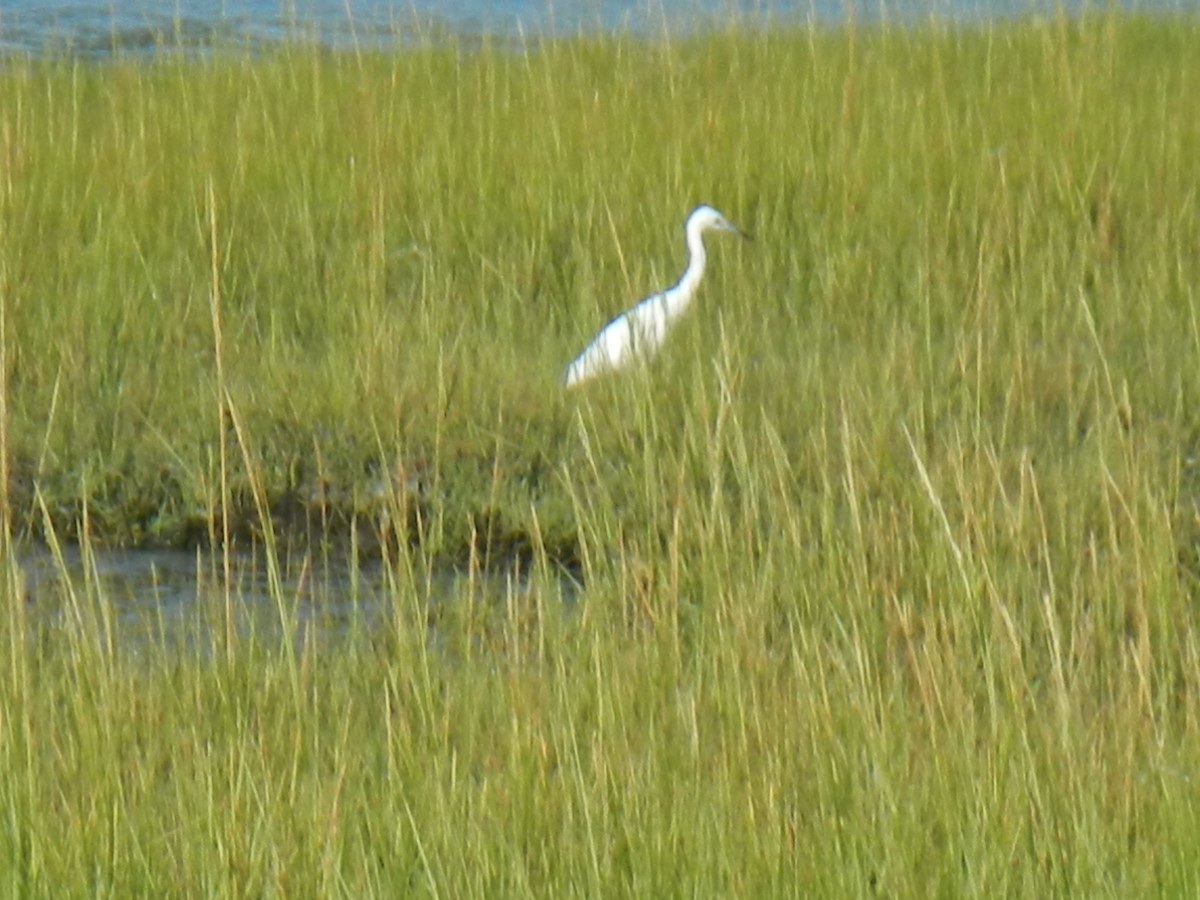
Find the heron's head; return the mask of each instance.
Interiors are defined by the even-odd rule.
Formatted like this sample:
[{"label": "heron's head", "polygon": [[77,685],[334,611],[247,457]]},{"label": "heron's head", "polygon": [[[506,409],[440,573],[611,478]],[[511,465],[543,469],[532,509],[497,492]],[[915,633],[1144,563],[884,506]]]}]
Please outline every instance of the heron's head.
[{"label": "heron's head", "polygon": [[701,233],[708,230],[725,231],[731,232],[746,238],[750,236],[728,220],[716,209],[707,205],[702,205],[695,208],[689,216],[686,225],[686,230],[690,232]]}]

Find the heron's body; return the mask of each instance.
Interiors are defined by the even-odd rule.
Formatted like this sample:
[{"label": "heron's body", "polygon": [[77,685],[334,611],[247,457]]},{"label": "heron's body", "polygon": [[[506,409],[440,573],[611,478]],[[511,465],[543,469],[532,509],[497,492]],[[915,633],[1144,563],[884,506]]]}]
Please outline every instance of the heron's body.
[{"label": "heron's body", "polygon": [[684,273],[672,287],[647,297],[606,324],[584,350],[568,365],[563,378],[564,384],[569,387],[603,373],[620,369],[640,358],[648,358],[662,345],[673,322],[680,317],[693,300],[702,278],[706,263],[706,250],[701,235],[708,229],[731,231],[746,236],[711,206],[698,206],[688,217],[685,228],[689,259]]}]

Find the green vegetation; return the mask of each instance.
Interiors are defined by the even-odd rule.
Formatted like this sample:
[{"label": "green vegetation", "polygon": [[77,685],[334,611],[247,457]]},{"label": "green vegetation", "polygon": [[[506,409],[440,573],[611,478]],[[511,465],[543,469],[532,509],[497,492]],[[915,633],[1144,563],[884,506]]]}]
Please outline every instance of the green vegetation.
[{"label": "green vegetation", "polygon": [[[1199,415],[1200,21],[1112,14],[988,26],[718,32],[685,39],[577,38],[528,47],[428,45],[390,54],[337,53],[294,45],[265,53],[107,61],[7,61],[0,71],[0,427],[5,545],[0,687],[0,890],[9,895],[857,896],[1196,895],[1200,875]],[[18,549],[29,542],[197,547],[196,647],[118,639],[113,604],[93,577],[26,599]],[[713,265],[696,308],[651,366],[565,394],[555,383],[562,366],[605,319],[680,269],[682,217],[704,200],[756,234],[755,244],[710,239]],[[383,558],[388,623],[333,633],[297,630],[298,599],[279,572],[322,554]],[[286,640],[236,626],[244,598],[221,577],[232,547],[260,553]],[[447,563],[462,566],[461,598],[431,602],[431,579]]]}]

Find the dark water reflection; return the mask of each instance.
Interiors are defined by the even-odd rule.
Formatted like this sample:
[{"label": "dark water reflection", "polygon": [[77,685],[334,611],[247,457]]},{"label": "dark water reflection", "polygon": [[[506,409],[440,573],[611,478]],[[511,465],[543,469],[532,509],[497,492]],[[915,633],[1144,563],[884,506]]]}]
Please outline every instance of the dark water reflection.
[{"label": "dark water reflection", "polygon": [[[216,650],[225,640],[251,637],[266,644],[291,639],[297,649],[313,638],[327,644],[356,635],[382,635],[399,620],[426,624],[436,642],[434,624],[443,608],[479,603],[498,609],[534,589],[529,577],[515,571],[471,574],[450,569],[415,572],[387,568],[381,561],[356,562],[345,558],[284,560],[273,573],[264,556],[254,553],[230,554],[227,564],[222,553],[158,550],[81,552],[78,548],[66,548],[60,558],[43,548],[21,553],[17,562],[27,621],[42,628],[79,629],[120,646],[134,646],[146,642],[207,654]],[[576,586],[566,577],[550,587],[558,600],[570,602]]]}]

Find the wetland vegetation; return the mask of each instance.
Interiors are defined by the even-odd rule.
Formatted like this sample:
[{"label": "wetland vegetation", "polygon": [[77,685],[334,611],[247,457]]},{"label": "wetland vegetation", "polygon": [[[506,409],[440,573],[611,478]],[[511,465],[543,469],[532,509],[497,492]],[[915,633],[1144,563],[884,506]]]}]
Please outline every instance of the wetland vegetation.
[{"label": "wetland vegetation", "polygon": [[[512,45],[432,43],[385,54],[304,47],[99,61],[9,58],[0,67],[0,504],[3,517],[0,890],[15,896],[147,895],[1195,895],[1200,761],[1199,226],[1200,21],[1112,12],[976,26],[725,29],[683,38],[585,37]],[[754,233],[755,243],[720,242],[696,306],[651,365],[564,393],[560,370],[603,321],[679,271],[683,215],[709,201]],[[89,558],[106,547],[186,548],[197,556],[196,644],[115,639],[114,603]],[[296,628],[301,593],[284,574],[336,558],[350,568],[339,636]],[[241,627],[231,553],[253,552],[280,628]],[[21,553],[41,545],[65,577],[31,598]],[[356,626],[353,567],[371,560],[370,613]],[[448,565],[461,572],[456,600],[430,587]]]}]

